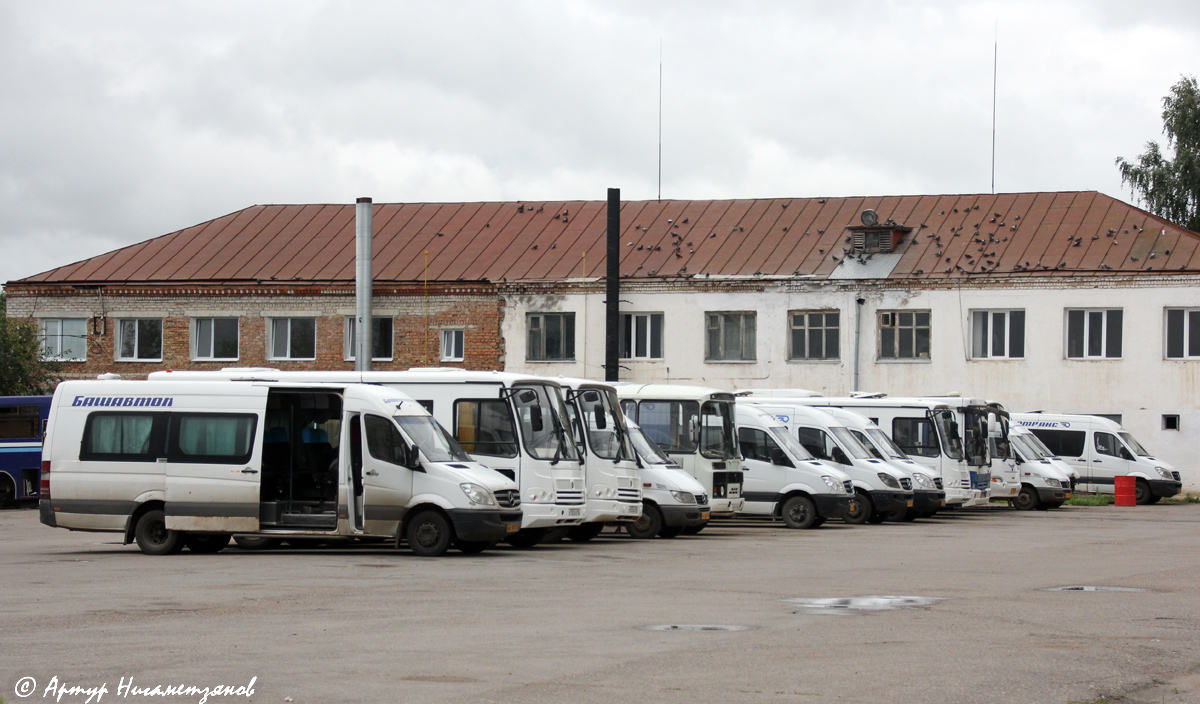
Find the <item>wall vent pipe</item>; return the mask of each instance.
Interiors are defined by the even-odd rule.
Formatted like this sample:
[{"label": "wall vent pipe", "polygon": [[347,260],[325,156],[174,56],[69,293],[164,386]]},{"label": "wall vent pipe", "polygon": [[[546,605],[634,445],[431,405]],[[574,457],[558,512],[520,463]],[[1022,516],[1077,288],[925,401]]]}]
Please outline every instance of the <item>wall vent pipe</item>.
[{"label": "wall vent pipe", "polygon": [[371,371],[371,363],[373,348],[372,323],[373,272],[372,267],[373,245],[373,206],[372,199],[368,197],[359,197],[356,203],[356,284],[355,371]]}]

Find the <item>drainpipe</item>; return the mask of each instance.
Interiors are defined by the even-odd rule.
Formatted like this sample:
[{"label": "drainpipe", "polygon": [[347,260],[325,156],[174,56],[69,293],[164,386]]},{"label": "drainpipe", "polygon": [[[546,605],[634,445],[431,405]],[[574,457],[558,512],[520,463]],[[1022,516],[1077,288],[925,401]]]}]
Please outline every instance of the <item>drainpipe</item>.
[{"label": "drainpipe", "polygon": [[606,315],[605,381],[619,381],[619,302],[620,295],[619,284],[620,242],[620,189],[610,187],[607,192],[608,197],[607,218],[606,289],[606,299],[605,303]]},{"label": "drainpipe", "polygon": [[856,392],[860,390],[859,386],[860,354],[861,322],[863,307],[866,301],[861,297],[857,297],[855,301],[856,303],[856,316],[855,325],[854,350],[853,386],[852,390]]},{"label": "drainpipe", "polygon": [[372,338],[372,306],[373,284],[372,257],[373,211],[372,199],[368,197],[359,197],[356,203],[356,311],[355,370],[360,372],[371,371],[371,362],[373,349]]}]

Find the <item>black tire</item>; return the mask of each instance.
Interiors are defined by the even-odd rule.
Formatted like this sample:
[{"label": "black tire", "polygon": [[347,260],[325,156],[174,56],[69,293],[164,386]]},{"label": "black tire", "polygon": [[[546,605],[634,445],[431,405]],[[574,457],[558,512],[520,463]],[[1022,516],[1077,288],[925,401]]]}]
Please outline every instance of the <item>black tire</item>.
[{"label": "black tire", "polygon": [[1060,508],[1063,504],[1063,502],[1049,502],[1044,504],[1047,510]]},{"label": "black tire", "polygon": [[851,502],[851,508],[844,518],[845,523],[859,525],[867,523],[874,513],[874,508],[872,503],[866,493],[856,489],[855,495]]},{"label": "black tire", "polygon": [[868,519],[867,522],[871,524],[880,524],[884,522],[887,516],[884,512],[876,511],[871,514]]},{"label": "black tire", "polygon": [[1031,510],[1039,508],[1040,500],[1038,493],[1031,485],[1022,485],[1020,492],[1012,501],[1013,507],[1019,510]]},{"label": "black tire", "polygon": [[916,511],[912,509],[907,509],[905,514],[903,518],[903,522],[911,522],[915,520],[920,517],[924,517],[923,514]]},{"label": "black tire", "polygon": [[885,520],[889,522],[902,522],[906,520],[908,515],[912,511],[907,507],[900,507],[902,508],[895,509],[885,514]]},{"label": "black tire", "polygon": [[814,524],[819,517],[812,500],[806,496],[796,495],[785,500],[780,509],[781,517],[786,526],[790,529],[806,529],[815,528]]},{"label": "black tire", "polygon": [[698,534],[708,525],[707,520],[706,522],[698,525],[688,526],[683,529],[683,535],[694,535]]},{"label": "black tire", "polygon": [[233,540],[237,547],[243,550],[251,551],[271,549],[279,546],[281,541],[276,538],[261,536],[235,536]]},{"label": "black tire", "polygon": [[1151,496],[1148,501],[1147,503],[1150,504],[1155,504],[1159,502],[1162,497],[1160,496]]},{"label": "black tire", "polygon": [[604,529],[605,524],[600,522],[590,522],[571,527],[567,532],[567,538],[576,542],[587,542],[599,536]]},{"label": "black tire", "polygon": [[661,538],[671,539],[679,536],[683,531],[683,526],[663,526],[660,530],[658,534]]},{"label": "black tire", "polygon": [[192,552],[202,554],[213,554],[218,553],[227,547],[231,541],[231,535],[227,534],[185,534],[183,538],[184,545]]},{"label": "black tire", "polygon": [[505,541],[514,547],[524,549],[532,548],[538,544],[546,535],[549,529],[541,528],[532,528],[530,529],[523,529],[505,539]]},{"label": "black tire", "polygon": [[450,547],[454,539],[453,528],[448,518],[441,512],[427,509],[421,511],[409,521],[406,531],[406,538],[410,551],[421,557],[435,557],[444,554]]},{"label": "black tire", "polygon": [[165,525],[165,513],[161,510],[149,510],[139,518],[135,528],[135,539],[139,548],[144,554],[153,555],[164,555],[177,553],[184,548],[183,535],[178,531],[168,530]]},{"label": "black tire", "polygon": [[477,554],[489,549],[495,545],[497,541],[477,541],[455,540],[453,544],[458,550],[466,554]]},{"label": "black tire", "polygon": [[644,503],[642,515],[634,523],[625,524],[625,530],[630,537],[636,539],[650,539],[656,537],[663,527],[663,519],[660,511],[656,506]]},{"label": "black tire", "polygon": [[557,527],[546,530],[546,532],[539,542],[539,544],[552,544],[561,542],[566,538],[570,527]]},{"label": "black tire", "polygon": [[1138,505],[1147,505],[1151,503],[1152,494],[1148,483],[1145,480],[1139,479],[1136,481],[1135,494],[1135,503]]}]

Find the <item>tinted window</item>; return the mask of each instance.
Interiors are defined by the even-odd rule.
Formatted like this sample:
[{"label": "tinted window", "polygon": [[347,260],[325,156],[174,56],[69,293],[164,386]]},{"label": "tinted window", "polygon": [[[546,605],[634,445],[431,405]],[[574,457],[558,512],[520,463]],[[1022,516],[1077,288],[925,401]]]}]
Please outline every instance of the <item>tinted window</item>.
[{"label": "tinted window", "polygon": [[492,400],[460,400],[455,403],[455,436],[462,447],[467,453],[507,457],[515,457],[517,453],[516,430],[507,402],[497,399]]},{"label": "tinted window", "polygon": [[933,424],[926,418],[894,418],[892,426],[892,439],[905,454],[932,457],[936,457],[940,455],[938,440]]},{"label": "tinted window", "polygon": [[171,426],[168,459],[172,462],[242,464],[251,460],[257,417],[252,414],[173,414]]},{"label": "tinted window", "polygon": [[152,462],[165,455],[164,446],[166,415],[161,413],[144,413],[101,412],[90,414],[86,421],[79,459],[93,461],[119,461]]},{"label": "tinted window", "polygon": [[372,458],[392,464],[403,466],[405,457],[405,443],[398,430],[393,423],[385,418],[373,415],[366,415],[364,419],[368,452]]},{"label": "tinted window", "polygon": [[1054,455],[1061,457],[1080,457],[1084,455],[1086,432],[1082,431],[1043,429],[1031,429],[1034,434],[1047,446]]},{"label": "tinted window", "polygon": [[1108,433],[1096,432],[1094,436],[1095,449],[1102,454],[1117,457],[1121,457],[1121,444],[1116,436]]}]

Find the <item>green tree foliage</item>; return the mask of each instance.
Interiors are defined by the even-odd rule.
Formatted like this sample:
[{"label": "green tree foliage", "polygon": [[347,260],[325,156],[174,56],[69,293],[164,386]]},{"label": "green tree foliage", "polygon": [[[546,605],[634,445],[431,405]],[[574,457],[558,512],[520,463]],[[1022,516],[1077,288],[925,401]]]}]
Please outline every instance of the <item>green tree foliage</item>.
[{"label": "green tree foliage", "polygon": [[1124,185],[1128,184],[1133,194],[1153,213],[1195,231],[1200,231],[1200,89],[1194,76],[1184,76],[1171,89],[1170,94],[1163,98],[1163,131],[1166,136],[1167,148],[1175,153],[1173,159],[1163,154],[1158,144],[1152,141],[1147,143],[1145,152],[1132,162],[1120,157],[1115,160]]},{"label": "green tree foliage", "polygon": [[42,344],[36,323],[29,319],[8,318],[6,312],[6,297],[0,292],[0,396],[40,395],[50,393],[58,381],[61,370],[61,363],[41,360]]}]

